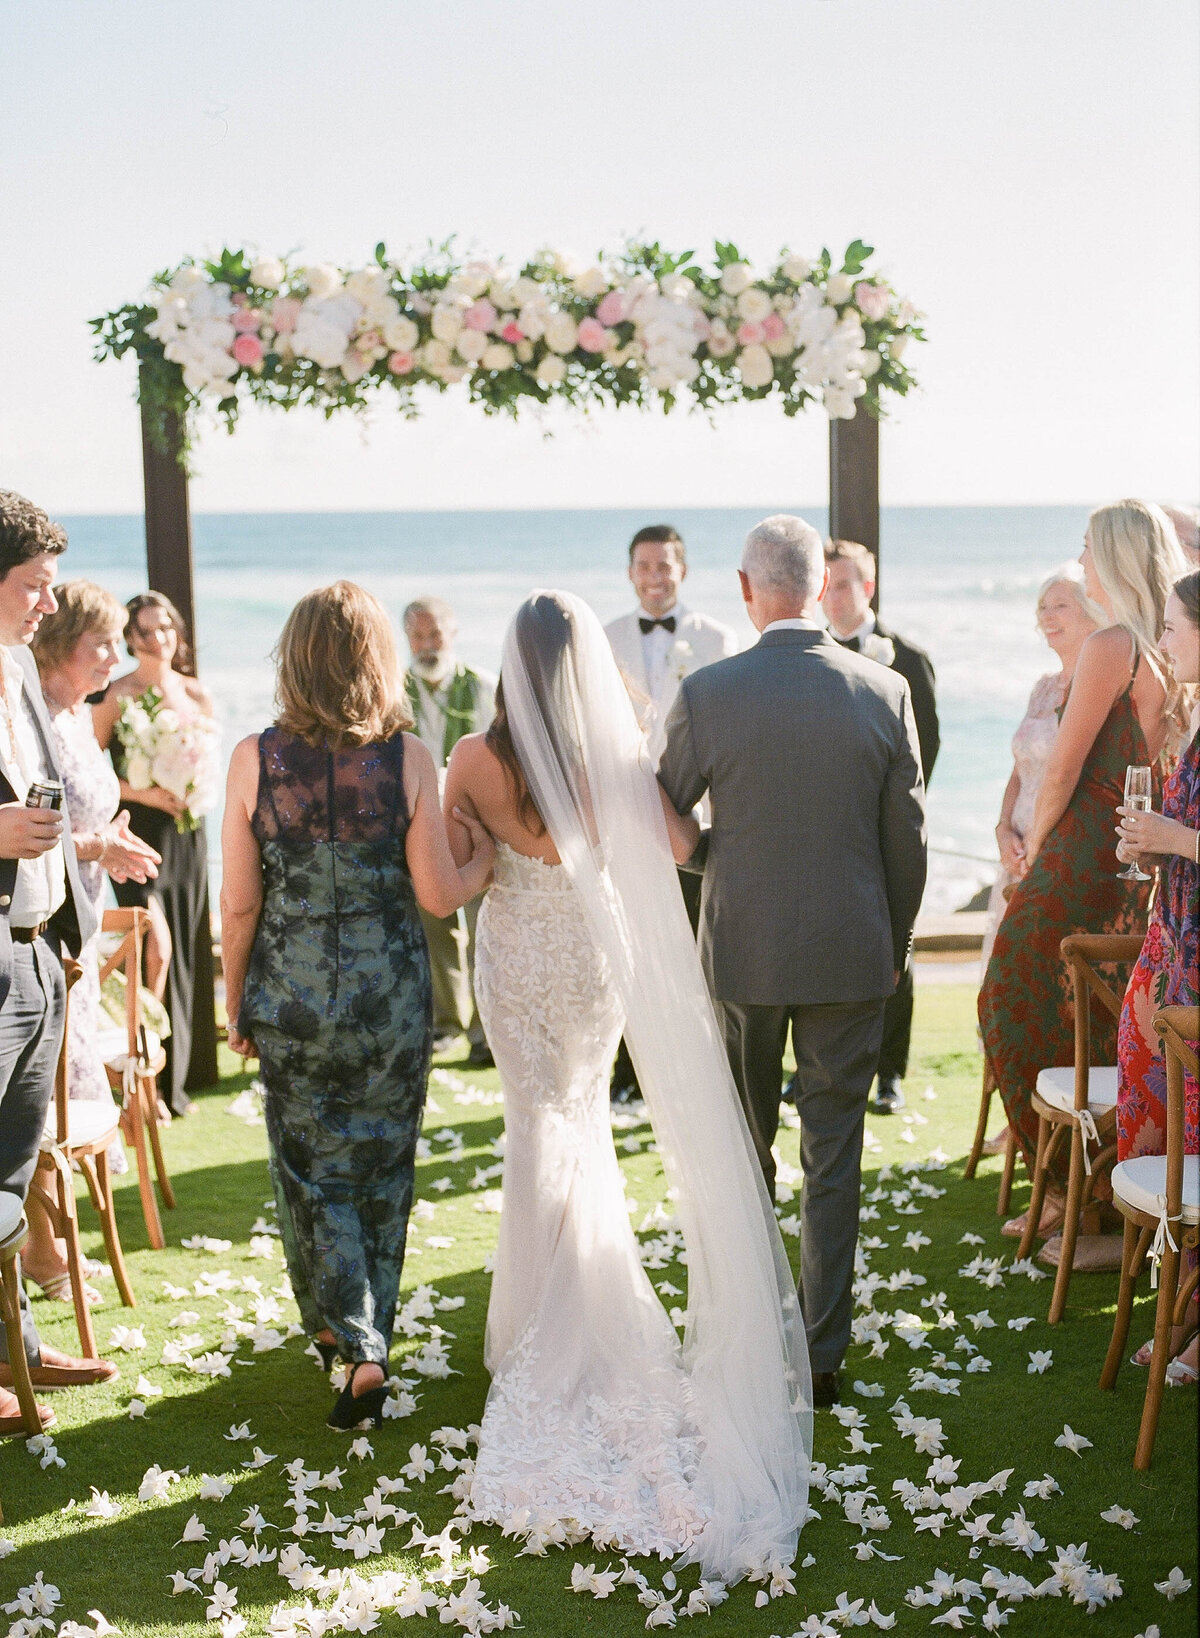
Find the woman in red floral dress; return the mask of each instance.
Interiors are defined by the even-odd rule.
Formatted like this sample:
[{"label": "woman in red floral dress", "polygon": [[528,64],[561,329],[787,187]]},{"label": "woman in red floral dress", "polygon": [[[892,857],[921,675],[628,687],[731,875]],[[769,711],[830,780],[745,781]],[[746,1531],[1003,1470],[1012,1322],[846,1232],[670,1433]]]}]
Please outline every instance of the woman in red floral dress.
[{"label": "woman in red floral dress", "polygon": [[[1163,869],[1160,892],[1145,943],[1126,992],[1118,1038],[1119,1091],[1118,1112],[1118,1159],[1166,1152],[1166,1069],[1161,1043],[1153,1030],[1153,1015],[1163,1006],[1196,1006],[1200,1001],[1200,712],[1192,711],[1193,737],[1164,789],[1162,813],[1138,813],[1122,806],[1118,857]],[[1160,649],[1169,659],[1177,685],[1200,684],[1200,571],[1178,581],[1168,602]],[[1175,1376],[1196,1380],[1198,1351],[1195,1318],[1176,1330],[1172,1346]],[[1184,1149],[1189,1155],[1200,1151],[1197,1083],[1191,1075],[1185,1077]],[[1149,1363],[1150,1343],[1133,1356],[1138,1363]]]},{"label": "woman in red floral dress", "polygon": [[[1135,499],[1099,508],[1090,518],[1082,558],[1088,595],[1108,613],[1114,624],[1088,637],[1082,648],[1027,838],[1024,869],[999,928],[978,1001],[983,1044],[1030,1174],[1036,1151],[1038,1120],[1030,1104],[1037,1074],[1045,1068],[1074,1062],[1073,993],[1058,949],[1062,938],[1073,932],[1138,933],[1146,926],[1146,889],[1118,879],[1111,839],[1112,813],[1122,800],[1126,765],[1149,765],[1156,769],[1156,790],[1173,732],[1167,709],[1166,664],[1157,647],[1168,593],[1185,566],[1173,528],[1158,507]],[[1059,1174],[1050,1178],[1039,1232],[1046,1237],[1061,1228],[1065,1199],[1065,1156]],[[1115,1028],[1098,1023],[1092,1039],[1100,1061],[1115,1061]],[[1004,1225],[1004,1233],[1021,1234],[1026,1222],[1020,1217]]]}]

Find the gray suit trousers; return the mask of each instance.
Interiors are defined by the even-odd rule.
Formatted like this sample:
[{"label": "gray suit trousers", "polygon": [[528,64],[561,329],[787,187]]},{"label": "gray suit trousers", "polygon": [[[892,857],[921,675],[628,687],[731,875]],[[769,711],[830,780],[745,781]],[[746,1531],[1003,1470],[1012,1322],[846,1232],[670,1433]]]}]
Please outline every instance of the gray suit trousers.
[{"label": "gray suit trousers", "polygon": [[784,1052],[790,1023],[797,1067],[796,1104],[801,1122],[801,1162],[804,1175],[801,1206],[801,1274],[799,1294],[813,1372],[830,1372],[840,1367],[850,1340],[853,1272],[859,1221],[862,1136],[867,1099],[879,1056],[885,1003],[882,999],[859,1002],[786,1006],[719,1004],[728,1056],[769,1192],[774,1196],[775,1163],[770,1151],[778,1130]]},{"label": "gray suit trousers", "polygon": [[[0,1188],[25,1200],[31,1183],[53,1089],[66,1008],[63,968],[57,938],[52,934],[30,944],[14,942],[12,985],[0,1009]],[[26,1353],[31,1365],[40,1364],[40,1344],[22,1282],[21,1289],[21,1318]],[[0,1359],[8,1359],[6,1335],[0,1328]]]}]

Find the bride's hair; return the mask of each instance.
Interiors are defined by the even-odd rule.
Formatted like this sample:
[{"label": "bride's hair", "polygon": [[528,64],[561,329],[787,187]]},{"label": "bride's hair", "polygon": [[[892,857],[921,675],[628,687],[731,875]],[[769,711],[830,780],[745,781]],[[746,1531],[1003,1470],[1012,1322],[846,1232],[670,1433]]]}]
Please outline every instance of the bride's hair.
[{"label": "bride's hair", "polygon": [[[541,718],[548,725],[557,718],[554,696],[560,690],[563,657],[572,642],[575,627],[571,613],[553,592],[537,592],[521,605],[514,618],[512,633]],[[547,828],[534,800],[510,730],[504,699],[503,673],[496,689],[496,711],[484,740],[503,766],[522,822],[535,835],[544,835]]]}]

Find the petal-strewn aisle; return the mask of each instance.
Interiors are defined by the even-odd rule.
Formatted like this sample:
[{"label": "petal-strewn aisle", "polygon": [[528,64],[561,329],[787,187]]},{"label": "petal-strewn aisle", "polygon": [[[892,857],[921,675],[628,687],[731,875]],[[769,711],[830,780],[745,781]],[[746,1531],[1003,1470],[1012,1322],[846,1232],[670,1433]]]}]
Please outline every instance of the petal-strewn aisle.
[{"label": "petal-strewn aisle", "polygon": [[[1115,1275],[1076,1276],[1066,1323],[1048,1327],[1049,1283],[1038,1264],[1018,1270],[994,1212],[998,1161],[985,1162],[974,1184],[960,1177],[978,1103],[973,996],[965,986],[920,989],[908,1112],[870,1120],[854,1345],[847,1361],[843,1407],[818,1414],[813,1508],[792,1579],[719,1590],[656,1563],[625,1564],[546,1530],[543,1557],[486,1529],[460,1533],[454,1494],[486,1392],[481,1343],[500,1196],[502,1122],[495,1076],[441,1065],[431,1088],[393,1366],[399,1380],[385,1428],[353,1441],[324,1428],[331,1390],[295,1329],[269,1197],[263,1130],[245,1077],[232,1077],[165,1135],[179,1206],[165,1217],[168,1251],[147,1250],[133,1177],[123,1180],[118,1209],[140,1305],[123,1311],[108,1279],[96,1333],[122,1373],[111,1387],[54,1396],[59,1422],[41,1448],[0,1447],[0,1636],[121,1634],[401,1632],[408,1617],[453,1630],[628,1634],[686,1624],[715,1635],[821,1635],[871,1625],[914,1634],[939,1626],[1008,1631],[1184,1634],[1196,1631],[1196,1393],[1168,1393],[1152,1470],[1136,1475],[1131,1458],[1145,1375],[1126,1365],[1113,1396],[1095,1386],[1111,1323]],[[668,1309],[683,1308],[687,1278],[649,1129],[637,1110],[616,1112],[616,1136],[646,1263]],[[75,1350],[69,1307],[37,1302],[38,1322],[47,1341]],[[783,1131],[781,1178],[797,1182],[798,1134]],[[789,1252],[798,1254],[794,1201],[779,1210]],[[1143,1295],[1131,1336],[1150,1334],[1152,1309]],[[93,1213],[82,1206],[88,1251],[99,1248]]]}]

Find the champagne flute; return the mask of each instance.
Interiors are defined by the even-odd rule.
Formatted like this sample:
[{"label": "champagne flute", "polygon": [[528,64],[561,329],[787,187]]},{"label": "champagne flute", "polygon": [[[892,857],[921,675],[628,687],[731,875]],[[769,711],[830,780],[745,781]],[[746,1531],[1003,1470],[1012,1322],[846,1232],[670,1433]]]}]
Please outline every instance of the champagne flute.
[{"label": "champagne flute", "polygon": [[[1126,772],[1124,798],[1124,806],[1142,812],[1150,811],[1152,798],[1151,769],[1147,766],[1128,765]],[[1144,873],[1136,862],[1131,862],[1126,869],[1118,874],[1119,880],[1146,882],[1152,879],[1151,875]]]}]

